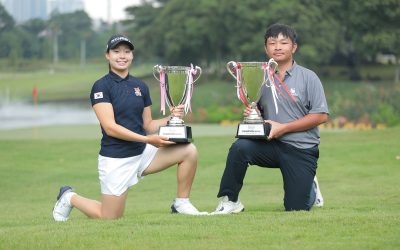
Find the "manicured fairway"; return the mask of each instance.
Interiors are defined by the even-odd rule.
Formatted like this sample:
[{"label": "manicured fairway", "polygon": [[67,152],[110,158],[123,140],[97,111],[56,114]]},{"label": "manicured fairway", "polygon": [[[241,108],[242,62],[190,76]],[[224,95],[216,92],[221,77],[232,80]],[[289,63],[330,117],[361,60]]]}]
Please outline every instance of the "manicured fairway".
[{"label": "manicured fairway", "polygon": [[[169,208],[176,192],[175,167],[161,173],[147,177],[130,190],[124,217],[116,221],[90,220],[74,209],[67,223],[55,223],[50,215],[59,186],[65,184],[71,185],[82,195],[98,199],[100,195],[97,173],[97,155],[99,147],[99,130],[97,126],[64,126],[60,127],[43,127],[8,131],[0,130],[0,249],[400,249],[400,198],[399,194],[400,166],[400,128],[368,131],[322,131],[318,175],[325,201],[325,207],[307,212],[284,212],[282,200],[282,182],[279,170],[250,167],[241,196],[246,209],[244,213],[231,216],[210,216],[196,217],[172,215]],[[204,125],[193,125],[193,132],[200,157],[197,174],[193,188],[191,201],[202,210],[212,211],[217,203],[216,194],[223,169],[227,151],[234,138],[235,126],[227,127]]]}]

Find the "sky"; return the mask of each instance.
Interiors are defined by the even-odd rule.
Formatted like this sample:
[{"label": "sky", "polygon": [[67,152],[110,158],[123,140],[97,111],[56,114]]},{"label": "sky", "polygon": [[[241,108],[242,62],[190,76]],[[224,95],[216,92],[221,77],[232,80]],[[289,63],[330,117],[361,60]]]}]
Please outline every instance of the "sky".
[{"label": "sky", "polygon": [[[83,0],[85,6],[85,10],[92,19],[103,19],[104,21],[108,21],[108,10],[107,4],[108,0]],[[126,17],[124,10],[126,7],[140,4],[141,0],[110,0],[111,6],[111,21],[117,21],[123,19],[127,18]]]}]

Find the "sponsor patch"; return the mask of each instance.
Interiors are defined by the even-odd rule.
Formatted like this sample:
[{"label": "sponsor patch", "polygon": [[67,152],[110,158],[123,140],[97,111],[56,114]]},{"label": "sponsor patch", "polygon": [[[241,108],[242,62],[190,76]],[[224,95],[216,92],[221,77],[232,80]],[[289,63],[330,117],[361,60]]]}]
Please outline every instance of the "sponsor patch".
[{"label": "sponsor patch", "polygon": [[99,99],[103,98],[103,92],[96,92],[98,93],[94,93],[94,99]]}]

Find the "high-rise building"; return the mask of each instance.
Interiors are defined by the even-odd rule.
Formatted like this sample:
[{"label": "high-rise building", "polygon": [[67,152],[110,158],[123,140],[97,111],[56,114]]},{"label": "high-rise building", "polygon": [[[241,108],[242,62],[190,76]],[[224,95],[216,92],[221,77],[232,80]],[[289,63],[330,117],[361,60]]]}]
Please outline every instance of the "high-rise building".
[{"label": "high-rise building", "polygon": [[84,10],[84,5],[83,0],[0,0],[3,5],[8,12],[14,19],[18,23],[22,23],[27,21],[31,19],[38,18],[42,19],[47,20],[52,12],[56,11],[59,13],[68,13],[73,12],[79,10]]},{"label": "high-rise building", "polygon": [[84,10],[84,5],[83,0],[49,0],[48,3],[48,12],[49,16],[53,11],[55,11],[59,13],[69,13],[74,12],[80,10]]},{"label": "high-rise building", "polygon": [[28,20],[36,18],[45,19],[48,17],[47,12],[47,0],[2,0],[3,5],[8,12],[14,19],[18,23],[22,23]]}]

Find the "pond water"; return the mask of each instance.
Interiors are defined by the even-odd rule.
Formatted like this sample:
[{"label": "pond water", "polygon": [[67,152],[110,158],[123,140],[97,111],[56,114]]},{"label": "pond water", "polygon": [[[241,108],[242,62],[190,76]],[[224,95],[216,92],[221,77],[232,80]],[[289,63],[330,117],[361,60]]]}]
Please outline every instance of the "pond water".
[{"label": "pond water", "polygon": [[91,104],[73,103],[47,103],[35,105],[24,103],[13,103],[7,102],[0,105],[0,129],[6,129],[25,128],[38,126],[55,125],[78,124],[98,124],[98,121],[90,105]]}]

